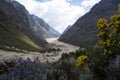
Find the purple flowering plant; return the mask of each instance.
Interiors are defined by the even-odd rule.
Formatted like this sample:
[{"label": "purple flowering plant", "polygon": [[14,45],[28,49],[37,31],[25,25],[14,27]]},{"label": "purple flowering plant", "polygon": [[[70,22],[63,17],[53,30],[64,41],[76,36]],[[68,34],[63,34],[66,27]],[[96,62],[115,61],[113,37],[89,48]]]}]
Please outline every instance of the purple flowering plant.
[{"label": "purple flowering plant", "polygon": [[14,64],[15,62],[15,65],[12,69],[12,70],[7,73],[0,74],[0,80],[46,80],[47,75],[49,68],[50,67],[48,63],[41,63],[38,58],[34,59],[33,61],[29,58],[26,59],[28,60],[22,60],[24,59],[20,58],[19,59],[13,62]]}]

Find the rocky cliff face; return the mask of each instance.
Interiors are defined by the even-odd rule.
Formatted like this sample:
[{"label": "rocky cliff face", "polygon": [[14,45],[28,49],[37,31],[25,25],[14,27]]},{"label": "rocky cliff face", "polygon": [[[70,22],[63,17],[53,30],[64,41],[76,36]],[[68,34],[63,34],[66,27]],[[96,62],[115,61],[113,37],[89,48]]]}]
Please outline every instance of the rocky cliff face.
[{"label": "rocky cliff face", "polygon": [[31,28],[32,28],[37,36],[41,38],[41,37],[46,38],[52,38],[60,36],[60,33],[55,30],[51,27],[48,25],[50,24],[48,24],[40,18],[34,15],[31,15],[32,19],[34,23]]},{"label": "rocky cliff face", "polygon": [[70,44],[79,46],[88,47],[92,47],[95,43],[96,45],[97,39],[96,34],[98,33],[96,25],[98,20],[98,19],[103,18],[108,19],[109,21],[109,17],[117,13],[118,4],[120,3],[120,0],[101,0],[98,4],[94,5],[92,9],[91,7],[91,10],[83,16],[79,18],[75,24],[68,30],[63,34],[60,36],[59,40]]},{"label": "rocky cliff face", "polygon": [[34,32],[35,31],[31,29],[33,28],[31,28],[34,23],[31,17],[28,12],[25,8],[25,7],[18,3],[19,2],[8,0],[0,0],[0,47],[8,46],[10,47],[14,47],[27,50],[35,51],[39,51],[44,49],[44,47],[47,43],[44,38],[40,37],[37,36]]}]

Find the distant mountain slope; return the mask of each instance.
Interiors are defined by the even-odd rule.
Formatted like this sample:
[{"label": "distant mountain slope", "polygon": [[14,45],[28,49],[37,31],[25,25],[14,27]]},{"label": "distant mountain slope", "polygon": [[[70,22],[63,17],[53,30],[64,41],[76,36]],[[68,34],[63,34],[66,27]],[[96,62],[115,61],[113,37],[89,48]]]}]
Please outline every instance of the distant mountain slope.
[{"label": "distant mountain slope", "polygon": [[34,15],[31,15],[32,19],[34,23],[32,27],[32,28],[37,36],[41,37],[42,36],[45,38],[52,38],[60,36],[60,33],[55,30],[51,27],[44,21],[40,18]]},{"label": "distant mountain slope", "polygon": [[31,28],[34,22],[33,22],[31,17],[28,12],[23,5],[22,5],[15,1],[5,0],[0,0],[0,47],[7,46],[11,47],[13,46],[17,48],[33,51],[39,51],[44,49],[44,47],[47,43],[44,38],[45,37],[38,37]]},{"label": "distant mountain slope", "polygon": [[70,24],[64,31],[62,34],[66,33],[71,27]]},{"label": "distant mountain slope", "polygon": [[70,44],[80,46],[87,47],[91,47],[96,43],[98,39],[97,40],[96,34],[98,33],[96,25],[98,20],[98,19],[103,18],[105,18],[109,20],[109,17],[112,15],[116,14],[118,6],[118,5],[120,2],[120,0],[101,0],[98,4],[94,5],[92,9],[87,13],[83,16],[78,19],[72,27],[63,34],[60,36],[59,40]]}]

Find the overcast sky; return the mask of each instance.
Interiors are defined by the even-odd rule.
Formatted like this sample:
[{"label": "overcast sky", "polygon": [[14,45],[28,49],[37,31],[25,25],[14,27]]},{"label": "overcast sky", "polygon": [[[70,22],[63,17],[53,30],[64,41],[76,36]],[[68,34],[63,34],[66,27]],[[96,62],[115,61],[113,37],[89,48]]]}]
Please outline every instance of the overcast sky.
[{"label": "overcast sky", "polygon": [[30,14],[34,14],[46,21],[49,25],[61,33],[65,30],[68,25],[71,25],[75,23],[75,21],[83,15],[90,10],[91,7],[100,1],[101,0],[15,0],[17,1],[24,5],[29,12]]}]

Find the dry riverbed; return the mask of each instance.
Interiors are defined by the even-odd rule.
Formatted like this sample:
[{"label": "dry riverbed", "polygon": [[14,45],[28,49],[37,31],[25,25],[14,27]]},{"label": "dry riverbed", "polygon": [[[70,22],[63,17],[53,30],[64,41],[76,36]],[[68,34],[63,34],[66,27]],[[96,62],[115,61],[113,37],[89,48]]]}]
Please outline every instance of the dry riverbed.
[{"label": "dry riverbed", "polygon": [[20,57],[24,59],[27,59],[28,57],[32,60],[34,60],[37,56],[41,62],[46,62],[48,60],[50,62],[54,62],[60,59],[61,58],[61,54],[66,53],[73,52],[79,49],[79,47],[74,46],[61,42],[56,39],[58,38],[49,38],[47,39],[48,43],[49,43],[51,44],[47,46],[50,47],[58,49],[59,47],[60,51],[53,51],[48,53],[48,52],[43,53],[35,52],[20,53],[15,52],[11,51],[8,51],[0,50],[0,61],[7,61],[5,60],[9,61],[20,58]]}]

